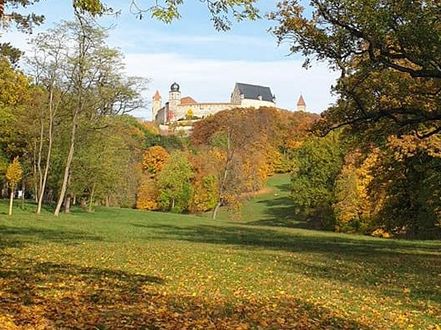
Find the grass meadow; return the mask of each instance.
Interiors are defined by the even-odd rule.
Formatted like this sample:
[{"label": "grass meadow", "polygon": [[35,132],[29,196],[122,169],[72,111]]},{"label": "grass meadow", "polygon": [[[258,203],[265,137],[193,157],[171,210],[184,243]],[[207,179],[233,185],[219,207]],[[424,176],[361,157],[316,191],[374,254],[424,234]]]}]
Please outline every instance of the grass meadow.
[{"label": "grass meadow", "polygon": [[288,195],[288,176],[273,176],[266,192],[254,197],[243,206],[241,219],[231,220],[223,209],[218,220],[212,221],[208,215],[194,216],[101,207],[91,214],[81,210],[55,218],[47,210],[39,217],[33,214],[34,205],[26,203],[23,210],[16,205],[14,217],[7,217],[7,201],[0,203],[0,329],[315,329],[319,328],[334,329],[441,329],[441,241],[412,241],[383,239],[310,230],[303,222],[296,220]]}]

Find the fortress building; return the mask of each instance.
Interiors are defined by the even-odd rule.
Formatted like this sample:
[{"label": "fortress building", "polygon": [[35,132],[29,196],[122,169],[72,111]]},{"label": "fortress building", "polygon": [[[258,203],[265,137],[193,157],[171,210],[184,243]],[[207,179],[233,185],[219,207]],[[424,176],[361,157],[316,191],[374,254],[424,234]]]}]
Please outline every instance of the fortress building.
[{"label": "fortress building", "polygon": [[270,88],[262,86],[239,83],[236,84],[231,95],[231,99],[229,103],[200,103],[196,101],[191,97],[181,97],[180,87],[176,82],[171,85],[168,100],[163,106],[162,99],[158,90],[153,97],[152,108],[152,117],[158,124],[167,125],[182,120],[198,120],[223,110],[238,108],[252,107],[257,108],[265,106],[270,107],[275,107],[275,97],[272,93]]}]

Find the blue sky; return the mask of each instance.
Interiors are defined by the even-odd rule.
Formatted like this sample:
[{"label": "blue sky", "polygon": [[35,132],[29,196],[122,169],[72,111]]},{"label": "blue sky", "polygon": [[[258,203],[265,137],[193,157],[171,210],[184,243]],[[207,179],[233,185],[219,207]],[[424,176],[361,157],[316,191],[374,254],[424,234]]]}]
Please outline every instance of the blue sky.
[{"label": "blue sky", "polygon": [[[214,29],[204,4],[197,0],[187,0],[181,9],[182,18],[169,25],[147,18],[140,20],[130,13],[129,0],[110,0],[106,2],[122,11],[117,18],[106,18],[98,20],[103,27],[111,27],[109,42],[111,46],[120,48],[124,52],[128,74],[150,78],[149,89],[144,95],[149,100],[157,88],[165,100],[170,85],[175,81],[180,84],[183,96],[188,95],[201,102],[227,102],[235,82],[240,82],[270,86],[277,99],[278,106],[293,110],[300,94],[304,96],[309,110],[317,113],[326,109],[333,99],[330,93],[330,87],[334,82],[336,74],[330,72],[324,63],[316,63],[309,71],[302,68],[303,59],[297,55],[289,55],[288,44],[278,46],[275,37],[266,31],[274,24],[264,19],[252,22],[248,21],[233,24],[231,31],[219,32]],[[35,30],[35,34],[52,26],[63,19],[72,19],[71,0],[42,0],[29,9],[45,15],[46,21],[44,25]],[[27,40],[29,36],[12,31],[0,37],[10,41],[23,49],[28,49]],[[277,1],[261,0],[259,4],[262,14],[275,9]],[[151,119],[150,109],[136,111],[135,116]],[[152,0],[138,0],[139,3],[148,3]]]}]

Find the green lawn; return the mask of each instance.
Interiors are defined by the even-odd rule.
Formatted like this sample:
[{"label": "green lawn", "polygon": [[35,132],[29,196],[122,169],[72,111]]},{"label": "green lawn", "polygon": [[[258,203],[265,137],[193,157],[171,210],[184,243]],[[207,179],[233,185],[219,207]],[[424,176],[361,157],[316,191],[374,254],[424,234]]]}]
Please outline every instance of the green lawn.
[{"label": "green lawn", "polygon": [[116,209],[101,209],[91,214],[79,211],[56,218],[48,214],[38,217],[31,213],[33,206],[27,205],[25,210],[16,209],[13,218],[6,217],[6,202],[0,203],[0,329],[164,329],[204,329],[215,328],[220,329],[393,328],[440,329],[441,319],[441,242],[388,240],[307,230],[301,221],[294,221],[287,193],[287,176],[276,176],[270,182],[271,191],[256,197],[244,206],[242,220],[232,221],[222,211],[219,220],[213,221],[207,217],[187,216]]}]

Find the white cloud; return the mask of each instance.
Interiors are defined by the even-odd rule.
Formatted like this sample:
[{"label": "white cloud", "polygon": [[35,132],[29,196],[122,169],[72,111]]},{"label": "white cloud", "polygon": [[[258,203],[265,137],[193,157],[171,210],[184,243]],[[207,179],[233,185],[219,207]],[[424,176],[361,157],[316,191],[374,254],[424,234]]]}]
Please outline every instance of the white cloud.
[{"label": "white cloud", "polygon": [[[271,61],[215,60],[181,56],[173,53],[165,53],[161,54],[130,54],[126,56],[128,74],[147,77],[152,80],[147,97],[150,98],[157,88],[160,92],[165,100],[170,86],[175,81],[180,84],[183,96],[189,95],[200,102],[228,102],[235,82],[240,82],[270,86],[277,99],[277,106],[291,110],[295,109],[299,95],[303,94],[308,107],[308,111],[319,113],[326,109],[333,100],[330,91],[331,85],[335,82],[336,74],[329,71],[326,65],[317,62],[309,71],[302,68],[302,60],[291,59]],[[135,115],[146,118],[150,118],[150,108],[142,112],[138,111]]]}]

